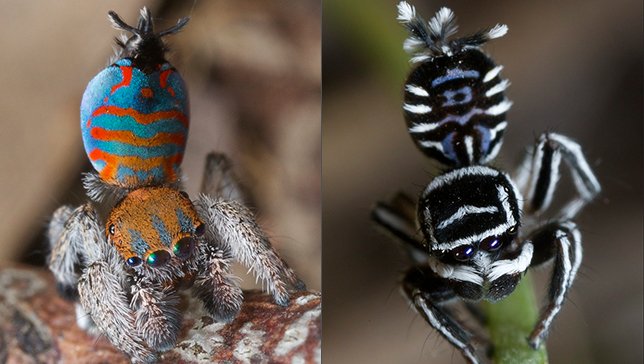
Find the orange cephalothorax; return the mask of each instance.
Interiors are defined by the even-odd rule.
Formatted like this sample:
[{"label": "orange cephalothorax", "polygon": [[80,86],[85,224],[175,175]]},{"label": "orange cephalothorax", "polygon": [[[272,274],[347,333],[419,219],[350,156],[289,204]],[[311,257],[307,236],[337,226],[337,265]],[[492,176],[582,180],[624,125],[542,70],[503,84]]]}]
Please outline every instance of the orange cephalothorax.
[{"label": "orange cephalothorax", "polygon": [[171,259],[172,255],[185,259],[190,255],[196,244],[195,237],[203,234],[205,228],[186,193],[167,187],[148,187],[135,190],[130,193],[120,202],[112,210],[106,224],[106,233],[108,238],[128,264],[132,266],[138,265],[144,261],[151,266],[159,266]]}]

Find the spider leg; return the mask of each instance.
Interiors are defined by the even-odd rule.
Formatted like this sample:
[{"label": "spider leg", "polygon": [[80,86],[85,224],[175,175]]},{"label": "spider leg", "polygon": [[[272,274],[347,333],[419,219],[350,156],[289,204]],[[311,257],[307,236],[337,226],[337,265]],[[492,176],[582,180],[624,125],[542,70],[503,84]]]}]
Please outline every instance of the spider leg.
[{"label": "spider leg", "polygon": [[136,328],[149,347],[156,351],[167,351],[174,347],[181,327],[182,316],[178,307],[180,300],[179,295],[173,287],[163,287],[157,283],[152,283],[144,279],[139,278],[136,283],[132,285],[131,289],[132,297],[130,307],[134,310],[135,324]]},{"label": "spider leg", "polygon": [[403,290],[409,300],[423,318],[449,342],[460,351],[464,358],[470,363],[479,363],[475,350],[471,343],[471,339],[472,335],[454,318],[449,310],[443,305],[456,296],[450,281],[439,276],[426,266],[417,266],[410,269],[406,274],[403,281]]},{"label": "spider leg", "polygon": [[527,154],[520,166],[515,179],[520,189],[526,198],[528,205],[526,209],[529,213],[539,214],[549,207],[556,184],[559,178],[559,168],[562,158],[570,168],[575,185],[579,195],[571,200],[562,210],[559,218],[566,219],[572,218],[601,191],[601,187],[584,156],[579,145],[567,137],[553,133],[544,133],[540,137],[531,154]]},{"label": "spider leg", "polygon": [[47,237],[49,241],[49,247],[50,253],[47,261],[49,268],[52,272],[56,281],[56,285],[61,296],[69,300],[74,301],[78,298],[78,291],[76,287],[78,283],[79,269],[83,253],[83,239],[82,237],[85,218],[86,208],[82,207],[75,209],[69,206],[61,206],[53,214],[47,230]]},{"label": "spider leg", "polygon": [[392,235],[405,243],[410,247],[409,251],[413,258],[420,263],[426,260],[426,256],[428,249],[423,243],[416,225],[416,209],[415,202],[407,195],[399,191],[390,201],[384,202],[378,202],[371,212],[371,218],[379,225]]},{"label": "spider leg", "polygon": [[534,244],[535,252],[530,266],[536,266],[546,263],[554,258],[554,267],[550,284],[548,303],[528,339],[529,343],[533,348],[537,348],[545,339],[549,331],[554,318],[560,310],[575,277],[582,260],[581,235],[575,223],[568,221],[559,221],[544,225],[531,234],[529,238]]},{"label": "spider leg", "polygon": [[201,193],[206,194],[215,198],[220,197],[230,200],[237,201],[241,203],[245,203],[245,193],[242,188],[232,170],[232,164],[225,154],[212,152],[207,155],[206,159],[204,177],[201,186]]},{"label": "spider leg", "polygon": [[229,249],[223,249],[212,242],[208,242],[200,245],[200,265],[193,288],[193,292],[203,303],[205,308],[217,321],[224,322],[230,322],[239,313],[243,299],[242,291],[235,281],[230,272],[231,255]]},{"label": "spider leg", "polygon": [[256,221],[251,211],[239,202],[220,199],[213,199],[206,195],[201,195],[196,205],[200,214],[206,223],[206,239],[215,242],[224,249],[228,249],[235,258],[250,269],[259,280],[266,284],[267,290],[278,304],[284,306],[288,304],[289,296],[287,288],[289,284],[299,290],[305,289],[304,283],[296,276],[294,272],[286,263],[273,249],[267,237]]},{"label": "spider leg", "polygon": [[[154,353],[146,346],[145,341],[137,329],[133,311],[124,288],[124,280],[127,275],[124,269],[122,259],[113,247],[109,245],[100,232],[95,211],[93,210],[86,212],[85,219],[91,222],[89,231],[83,231],[87,239],[82,241],[84,249],[84,266],[83,273],[78,280],[78,292],[81,304],[85,312],[89,314],[102,333],[106,335],[113,345],[126,353],[131,357],[133,362],[152,362],[156,359]],[[87,208],[88,204],[80,207]]]}]

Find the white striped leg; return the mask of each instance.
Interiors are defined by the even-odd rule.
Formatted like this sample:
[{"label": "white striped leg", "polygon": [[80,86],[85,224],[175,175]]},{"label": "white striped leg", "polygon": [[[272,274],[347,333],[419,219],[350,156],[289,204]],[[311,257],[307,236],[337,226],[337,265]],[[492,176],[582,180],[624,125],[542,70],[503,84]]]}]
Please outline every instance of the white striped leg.
[{"label": "white striped leg", "polygon": [[456,296],[451,286],[451,282],[437,275],[427,266],[417,266],[412,268],[407,272],[403,281],[403,290],[409,300],[426,322],[439,332],[441,336],[457,349],[458,349],[468,363],[475,364],[480,362],[471,343],[471,334],[459,323],[455,319],[450,311],[444,306],[446,302],[450,300]]},{"label": "white striped leg", "polygon": [[571,170],[574,181],[579,195],[571,200],[561,211],[559,218],[568,219],[573,217],[590,201],[600,192],[601,188],[598,181],[588,164],[578,144],[565,136],[553,133],[544,133],[540,137],[531,155],[526,157],[520,167],[516,177],[517,184],[528,201],[527,211],[533,213],[540,213],[549,207],[557,183],[559,179],[559,168],[562,158]]},{"label": "white striped leg", "polygon": [[426,253],[428,249],[422,244],[422,239],[419,234],[419,229],[416,225],[416,209],[415,202],[407,195],[399,191],[390,201],[384,202],[378,202],[371,212],[371,218],[380,226],[396,238],[406,243],[416,250]]},{"label": "white striped leg", "polygon": [[570,221],[550,223],[539,228],[530,238],[533,242],[535,247],[533,266],[539,265],[554,258],[554,267],[550,284],[548,303],[528,339],[530,345],[534,348],[538,348],[547,336],[552,323],[562,306],[565,298],[574,280],[582,260],[581,234],[574,223]]}]

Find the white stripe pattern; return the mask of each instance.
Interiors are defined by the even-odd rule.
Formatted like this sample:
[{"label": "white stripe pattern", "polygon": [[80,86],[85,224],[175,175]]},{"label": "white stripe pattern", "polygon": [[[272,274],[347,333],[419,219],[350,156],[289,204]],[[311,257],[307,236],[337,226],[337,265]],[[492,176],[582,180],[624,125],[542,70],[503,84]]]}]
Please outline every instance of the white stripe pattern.
[{"label": "white stripe pattern", "polygon": [[440,123],[420,123],[422,124],[417,124],[413,126],[408,129],[410,133],[422,133],[427,132],[433,130],[441,125]]},{"label": "white stripe pattern", "polygon": [[[487,230],[481,233],[448,242],[444,242],[435,244],[435,249],[442,250],[450,250],[463,245],[473,245],[478,242],[487,237],[500,235],[504,233],[512,227],[516,225],[517,223],[512,213],[508,199],[509,199],[508,193],[504,190],[503,186],[498,186],[498,200],[500,200],[506,216],[506,222],[495,227]],[[429,233],[433,236],[433,230]],[[516,189],[513,185],[513,188],[516,192]]]},{"label": "white stripe pattern", "polygon": [[503,68],[503,67],[504,66],[500,65],[498,66],[497,66],[488,72],[486,74],[483,79],[483,82],[489,82],[499,74]]},{"label": "white stripe pattern", "polygon": [[496,116],[501,114],[504,113],[509,110],[513,103],[507,99],[506,98],[498,104],[490,107],[484,112],[488,115]]},{"label": "white stripe pattern", "polygon": [[571,284],[571,274],[572,268],[569,253],[570,243],[565,233],[561,235],[558,240],[561,244],[559,248],[561,251],[561,261],[563,266],[563,270],[562,274],[563,278],[562,287],[557,293],[558,293],[554,300],[554,304],[551,309],[544,312],[544,316],[538,321],[542,323],[541,327],[543,329],[537,332],[537,337],[533,340],[539,343],[543,339],[543,335],[547,333],[555,316],[560,310],[567,291]]},{"label": "white stripe pattern", "polygon": [[422,87],[414,85],[409,84],[405,86],[405,90],[410,93],[417,96],[424,97],[428,97],[429,93]]},{"label": "white stripe pattern", "polygon": [[467,344],[456,338],[453,335],[446,327],[442,325],[433,312],[427,305],[424,298],[421,295],[419,291],[413,291],[413,299],[415,307],[421,309],[427,318],[429,324],[443,335],[448,341],[461,350],[462,354],[472,363],[479,363],[478,359],[467,346]]},{"label": "white stripe pattern", "polygon": [[487,91],[486,91],[485,95],[486,97],[490,97],[501,92],[502,92],[507,89],[507,88],[510,84],[509,80],[505,79],[495,85]]},{"label": "white stripe pattern", "polygon": [[404,103],[403,105],[403,109],[411,113],[418,114],[425,114],[431,112],[432,108],[430,106],[422,104],[415,105],[411,104]]},{"label": "white stripe pattern", "polygon": [[445,220],[441,222],[438,226],[439,229],[442,229],[460,219],[467,214],[473,214],[490,213],[499,212],[496,206],[479,207],[471,205],[464,205],[459,208],[454,214]]},{"label": "white stripe pattern", "polygon": [[464,141],[466,149],[466,153],[468,157],[468,162],[470,162],[471,163],[474,159],[474,152],[473,139],[471,135],[467,135],[464,137]]},{"label": "white stripe pattern", "polygon": [[557,142],[565,149],[572,159],[569,163],[571,165],[573,172],[573,177],[577,188],[584,198],[590,200],[601,191],[601,187],[599,183],[587,162],[582,152],[579,144],[561,134],[549,133],[548,138]]},{"label": "white stripe pattern", "polygon": [[442,142],[430,141],[419,141],[419,145],[423,147],[424,148],[430,148],[435,149],[442,153],[444,151],[443,147]]},{"label": "white stripe pattern", "polygon": [[484,166],[480,166],[472,166],[456,169],[450,172],[444,174],[437,177],[430,183],[422,194],[422,198],[424,198],[432,191],[436,189],[441,188],[446,185],[451,183],[455,180],[459,180],[466,176],[472,175],[485,176],[496,176],[500,173],[498,171],[488,167]]}]

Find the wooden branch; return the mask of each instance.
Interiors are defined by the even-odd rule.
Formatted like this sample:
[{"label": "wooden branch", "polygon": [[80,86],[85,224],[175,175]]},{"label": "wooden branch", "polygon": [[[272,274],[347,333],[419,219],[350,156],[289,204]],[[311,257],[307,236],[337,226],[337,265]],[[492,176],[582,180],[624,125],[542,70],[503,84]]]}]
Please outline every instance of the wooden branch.
[{"label": "wooden branch", "polygon": [[[288,307],[281,307],[274,304],[271,297],[259,291],[244,291],[245,300],[240,315],[230,324],[218,323],[204,313],[196,300],[184,299],[184,321],[176,348],[159,356],[159,363],[209,363],[214,362],[237,363],[290,363],[294,362],[321,363],[321,294],[311,292],[295,292]],[[60,362],[87,363],[129,363],[128,358],[112,346],[105,337],[93,337],[76,326],[74,305],[58,296],[51,273],[43,269],[21,266],[5,266],[0,269],[0,363]]]}]

